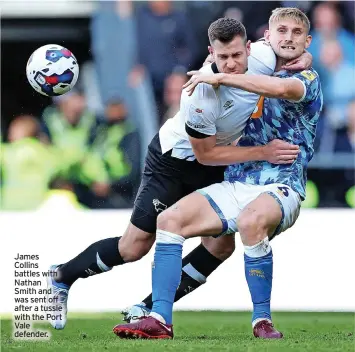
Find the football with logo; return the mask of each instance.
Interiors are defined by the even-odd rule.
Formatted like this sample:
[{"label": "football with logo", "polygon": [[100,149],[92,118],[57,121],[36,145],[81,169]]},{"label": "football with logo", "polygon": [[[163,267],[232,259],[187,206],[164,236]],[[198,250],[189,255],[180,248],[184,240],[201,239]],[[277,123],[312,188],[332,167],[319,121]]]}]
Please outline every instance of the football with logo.
[{"label": "football with logo", "polygon": [[54,44],[50,44],[41,47],[34,51],[27,62],[26,71],[27,78],[31,86],[40,94],[51,97],[61,95],[71,90],[76,84],[79,74],[79,67],[76,59],[72,52],[62,46]]}]

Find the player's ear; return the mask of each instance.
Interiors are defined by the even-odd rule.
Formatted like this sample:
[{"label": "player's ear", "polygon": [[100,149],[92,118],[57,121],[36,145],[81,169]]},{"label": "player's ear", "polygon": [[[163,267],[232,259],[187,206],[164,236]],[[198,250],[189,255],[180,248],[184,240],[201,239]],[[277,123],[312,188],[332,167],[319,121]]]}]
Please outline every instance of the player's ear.
[{"label": "player's ear", "polygon": [[265,30],[264,35],[265,40],[269,42],[270,36],[270,32],[267,28],[267,30]]},{"label": "player's ear", "polygon": [[308,35],[306,39],[305,48],[306,50],[310,45],[312,40],[312,36],[310,35]]},{"label": "player's ear", "polygon": [[251,46],[251,42],[249,39],[246,44],[247,54],[248,57],[250,54]]},{"label": "player's ear", "polygon": [[212,46],[208,46],[208,50],[211,55],[213,55],[213,50]]}]

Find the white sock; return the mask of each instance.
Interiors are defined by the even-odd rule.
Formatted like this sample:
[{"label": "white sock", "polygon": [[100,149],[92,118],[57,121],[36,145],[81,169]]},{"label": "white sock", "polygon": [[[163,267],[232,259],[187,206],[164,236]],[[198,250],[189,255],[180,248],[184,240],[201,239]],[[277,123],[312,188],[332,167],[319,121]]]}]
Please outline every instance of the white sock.
[{"label": "white sock", "polygon": [[271,252],[271,247],[269,243],[268,237],[265,237],[263,240],[256,244],[252,246],[245,246],[244,244],[244,251],[247,256],[253,258],[257,258],[262,257],[266,255]]},{"label": "white sock", "polygon": [[252,323],[252,327],[254,328],[254,327],[258,322],[263,321],[264,321],[264,320],[269,322],[271,323],[273,322],[269,319],[265,318],[259,318],[255,319]]},{"label": "white sock", "polygon": [[166,324],[166,322],[164,318],[159,314],[154,312],[152,312],[148,315],[154,318],[164,324]]},{"label": "white sock", "polygon": [[156,236],[156,241],[157,243],[172,244],[179,244],[183,245],[185,238],[177,234],[163,230],[157,229]]}]

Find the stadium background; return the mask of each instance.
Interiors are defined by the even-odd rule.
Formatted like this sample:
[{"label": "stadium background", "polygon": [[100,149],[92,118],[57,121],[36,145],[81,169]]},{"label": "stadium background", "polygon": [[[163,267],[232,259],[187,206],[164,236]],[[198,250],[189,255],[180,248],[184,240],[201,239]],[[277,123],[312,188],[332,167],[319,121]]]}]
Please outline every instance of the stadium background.
[{"label": "stadium background", "polygon": [[[354,198],[355,94],[355,71],[354,2],[276,1],[262,2],[248,1],[133,2],[48,1],[1,1],[1,203],[0,220],[4,246],[2,285],[13,288],[13,259],[17,253],[40,254],[40,269],[46,270],[48,265],[70,259],[97,239],[121,235],[127,223],[148,143],[164,121],[174,115],[178,108],[181,88],[186,79],[186,70],[199,68],[207,55],[207,28],[212,21],[224,15],[241,19],[247,28],[249,39],[256,40],[262,36],[272,9],[279,6],[298,6],[310,16],[314,40],[311,46],[315,67],[320,73],[325,101],[325,108],[319,124],[316,153],[309,169],[308,196],[302,207],[318,209],[303,209],[296,225],[273,242],[275,266],[272,308],[277,311],[303,311],[298,314],[276,313],[275,317],[290,338],[286,350],[294,350],[299,342],[303,343],[301,350],[340,351],[353,350],[354,315],[345,313],[302,313],[306,311],[354,311],[354,283],[352,279],[353,217]],[[92,315],[73,315],[65,335],[55,332],[53,346],[35,344],[31,347],[10,341],[11,321],[4,321],[2,332],[5,350],[13,348],[37,351],[102,350],[117,350],[110,332],[111,327],[121,320],[117,310],[140,300],[150,288],[152,250],[142,261],[82,281],[72,288],[69,303],[70,311],[115,312]],[[251,341],[249,313],[208,313],[201,315],[180,312],[176,315],[177,335],[176,350],[206,349],[215,350],[234,350],[237,343],[253,352],[268,347]],[[47,43],[61,44],[71,50],[80,63],[80,78],[74,92],[53,101],[36,93],[27,82],[25,72],[26,61],[36,48]],[[250,298],[243,272],[242,247],[238,241],[235,254],[208,279],[209,283],[179,302],[176,309],[251,310]],[[13,312],[13,289],[5,289],[0,304],[0,312]],[[200,242],[198,238],[187,241],[184,251],[188,252]],[[129,350],[149,350],[146,345],[127,345]],[[56,128],[50,121],[62,121],[62,127]],[[95,323],[74,318],[97,318]],[[4,159],[5,153],[11,153],[11,158]],[[167,348],[153,346],[155,351]]]}]

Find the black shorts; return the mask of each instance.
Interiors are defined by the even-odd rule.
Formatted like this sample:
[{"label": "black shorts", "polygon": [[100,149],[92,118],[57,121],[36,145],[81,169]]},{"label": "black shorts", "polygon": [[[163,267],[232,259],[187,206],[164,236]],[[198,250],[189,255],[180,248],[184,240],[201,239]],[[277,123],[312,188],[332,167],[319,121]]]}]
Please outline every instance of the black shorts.
[{"label": "black shorts", "polygon": [[156,229],[156,221],[158,214],[175,203],[182,198],[198,189],[203,188],[212,184],[222,182],[224,178],[225,166],[206,166],[201,164],[196,161],[188,161],[175,158],[171,156],[171,151],[162,154],[158,133],[150,143],[145,161],[145,165],[138,193],[134,203],[134,207],[131,219],[131,223],[143,231],[150,233],[155,233]]}]

